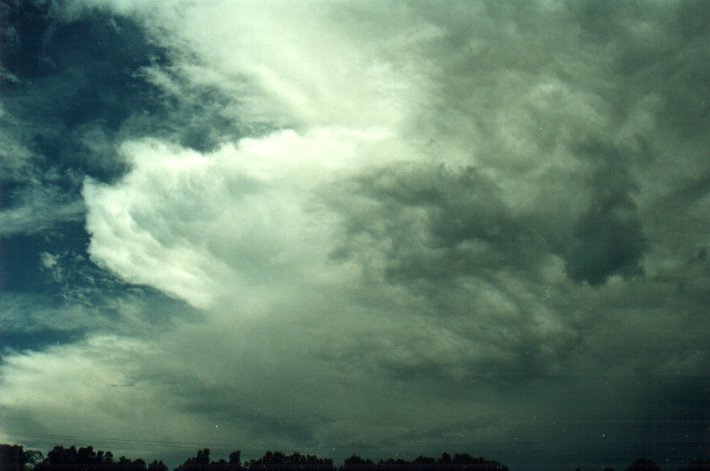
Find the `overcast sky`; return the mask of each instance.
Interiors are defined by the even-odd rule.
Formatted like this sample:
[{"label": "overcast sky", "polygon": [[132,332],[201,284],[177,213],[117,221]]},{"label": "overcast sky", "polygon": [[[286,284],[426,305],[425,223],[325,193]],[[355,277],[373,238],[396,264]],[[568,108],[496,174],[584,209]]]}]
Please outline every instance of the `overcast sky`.
[{"label": "overcast sky", "polygon": [[708,456],[710,437],[710,254],[710,1],[252,1],[72,0],[57,2],[11,0],[0,2],[2,54],[0,116],[0,440],[46,451],[55,444],[84,445],[175,465],[205,446],[218,458],[238,448],[247,459],[270,449],[307,452],[340,460],[354,453],[373,458],[464,451],[503,462],[515,470],[618,467],[643,456],[669,466]]}]

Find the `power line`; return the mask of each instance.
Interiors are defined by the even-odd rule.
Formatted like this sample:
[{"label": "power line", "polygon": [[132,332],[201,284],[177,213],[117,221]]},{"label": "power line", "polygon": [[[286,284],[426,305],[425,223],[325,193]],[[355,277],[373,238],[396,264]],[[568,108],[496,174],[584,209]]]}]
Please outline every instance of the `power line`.
[{"label": "power line", "polygon": [[[81,443],[107,444],[123,446],[154,446],[176,450],[202,448],[206,447],[206,442],[144,439],[133,439],[114,437],[92,437],[34,432],[23,432],[5,431],[4,435],[8,439],[15,437],[42,440],[47,443],[53,443],[57,441]],[[426,442],[374,445],[351,443],[290,443],[288,447],[309,448],[322,448],[337,449],[348,448],[359,449],[426,448],[441,447],[442,443]],[[575,438],[568,436],[561,439],[547,440],[509,440],[501,441],[499,445],[555,445],[564,446],[575,443],[595,443],[600,442],[600,438],[594,437]],[[243,450],[245,446],[251,449],[272,449],[274,444],[268,444],[261,442],[239,440],[232,442],[211,442],[207,448],[214,449],[220,448],[224,449],[237,446]],[[657,444],[673,444],[694,445],[703,444],[704,440],[651,440]],[[624,439],[620,440],[607,436],[602,441],[618,444],[638,444],[639,440]],[[470,447],[470,443],[449,444],[445,445],[450,448],[465,448]]]}]

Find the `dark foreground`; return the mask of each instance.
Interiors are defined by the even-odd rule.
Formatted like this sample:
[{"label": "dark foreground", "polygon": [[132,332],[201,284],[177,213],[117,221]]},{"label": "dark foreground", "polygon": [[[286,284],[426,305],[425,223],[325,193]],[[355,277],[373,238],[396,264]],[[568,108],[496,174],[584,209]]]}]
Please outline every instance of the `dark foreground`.
[{"label": "dark foreground", "polygon": [[[235,451],[230,454],[228,459],[211,460],[209,449],[197,450],[197,454],[174,469],[174,471],[510,471],[507,466],[496,461],[474,456],[467,453],[456,453],[452,456],[445,452],[438,458],[419,456],[410,461],[400,458],[382,459],[376,462],[354,455],[347,459],[339,466],[334,465],[333,460],[312,455],[302,455],[297,452],[287,455],[281,452],[267,451],[262,458],[242,461],[240,451]],[[161,461],[154,460],[149,463],[140,458],[132,459],[121,456],[117,458],[109,451],[95,451],[92,446],[82,447],[71,446],[67,448],[57,445],[45,455],[39,450],[26,450],[20,445],[0,445],[0,471],[170,471],[168,466]],[[640,457],[628,466],[626,471],[660,471],[660,467],[651,461]],[[710,460],[695,460],[677,471],[710,471]],[[615,471],[611,467],[602,471]]]}]

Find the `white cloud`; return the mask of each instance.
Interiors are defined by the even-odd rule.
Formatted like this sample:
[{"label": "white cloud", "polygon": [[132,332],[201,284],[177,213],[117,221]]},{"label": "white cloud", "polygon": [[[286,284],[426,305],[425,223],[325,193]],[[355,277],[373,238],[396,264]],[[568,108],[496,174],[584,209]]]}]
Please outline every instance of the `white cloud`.
[{"label": "white cloud", "polygon": [[[101,445],[102,439],[110,442],[113,453],[130,455],[161,452],[161,448],[148,446],[138,440],[159,440],[167,436],[174,438],[173,430],[189,430],[200,425],[200,416],[181,412],[172,404],[160,386],[136,379],[135,374],[144,358],[151,353],[152,347],[147,342],[109,335],[97,335],[75,344],[54,347],[41,352],[29,352],[6,356],[1,366],[0,383],[3,393],[0,402],[0,436],[31,434],[25,443],[38,442],[41,449],[51,448],[44,437],[46,433],[67,437],[91,437],[92,445]],[[117,437],[128,439],[116,447]]]},{"label": "white cloud", "polygon": [[[237,10],[228,2],[213,2],[205,5],[190,5],[169,20],[174,27],[171,32],[181,39],[204,68],[232,80],[243,76],[255,89],[256,93],[247,99],[254,114],[298,126],[326,125],[365,126],[398,124],[413,112],[425,112],[419,106],[425,102],[426,90],[422,86],[436,70],[428,71],[423,63],[416,63],[423,58],[411,55],[417,43],[427,41],[438,35],[436,29],[417,18],[408,18],[413,22],[407,29],[391,28],[381,30],[374,36],[359,28],[345,29],[342,14],[353,13],[329,3],[297,2],[246,2]],[[372,11],[363,17],[363,28],[378,26],[370,24]],[[377,7],[384,16],[388,13],[387,8]],[[204,71],[195,70],[203,77]]]},{"label": "white cloud", "polygon": [[[129,142],[122,148],[133,168],[114,186],[85,183],[92,259],[127,280],[151,286],[205,310],[210,319],[204,329],[205,345],[224,345],[212,329],[246,329],[258,338],[258,332],[278,332],[264,344],[275,350],[288,337],[282,361],[264,360],[276,371],[294,370],[317,375],[309,362],[328,350],[295,340],[283,331],[303,324],[332,348],[335,358],[326,375],[359,360],[377,373],[371,384],[388,384],[389,373],[430,368],[454,382],[481,372],[530,370],[530,374],[563,374],[584,363],[587,373],[602,372],[605,365],[580,353],[578,340],[591,336],[589,349],[602,357],[606,343],[584,329],[597,326],[596,311],[579,308],[601,295],[567,281],[561,258],[578,218],[597,197],[591,180],[607,162],[607,156],[583,156],[578,147],[589,134],[621,147],[634,133],[652,130],[651,104],[644,102],[623,126],[616,128],[612,96],[605,82],[610,59],[600,54],[604,47],[560,42],[560,35],[574,35],[575,26],[564,22],[566,11],[530,12],[526,29],[518,29],[516,12],[381,6],[373,8],[296,3],[245,3],[240,10],[222,1],[155,10],[147,23],[162,44],[173,48],[176,59],[169,72],[205,87],[217,87],[239,104],[243,122],[265,121],[288,129],[226,145],[207,155],[152,141]],[[413,162],[434,168],[442,162],[453,176],[476,165],[481,194],[462,185],[461,193],[446,193],[448,213],[466,231],[467,217],[476,220],[489,239],[463,239],[452,254],[476,253],[457,277],[443,281],[422,274],[427,285],[390,282],[385,274],[395,255],[405,269],[448,261],[426,232],[442,208],[427,209],[412,203],[388,202],[389,193],[351,195],[352,181],[375,175],[395,162]],[[511,232],[524,230],[532,248],[514,256],[510,250],[527,239],[495,238],[501,227]],[[371,233],[349,234],[342,220],[358,211]],[[157,68],[145,72],[177,96],[181,89]],[[484,264],[495,264],[500,251],[511,256],[510,269],[488,273]],[[218,371],[219,355],[206,353],[198,367]],[[351,246],[352,258],[331,258],[345,239]],[[517,256],[530,258],[531,272],[516,272]],[[560,15],[557,31],[548,34],[546,14]],[[259,353],[248,350],[242,357],[258,371]],[[636,356],[619,369],[635,369],[646,361]],[[624,158],[614,164],[626,171],[638,163]],[[437,332],[436,341],[427,344],[420,332]],[[254,380],[268,389],[274,376]],[[392,204],[381,212],[371,209],[379,204]]]},{"label": "white cloud", "polygon": [[245,296],[267,280],[280,286],[286,283],[300,284],[302,279],[321,276],[332,241],[335,217],[318,198],[317,189],[328,180],[352,169],[363,148],[372,148],[380,139],[377,134],[336,129],[317,129],[303,136],[288,130],[259,139],[243,139],[238,146],[227,144],[211,154],[205,155],[152,140],[126,143],[122,150],[132,164],[132,170],[115,185],[106,185],[87,180],[83,193],[88,207],[87,228],[92,236],[90,254],[95,261],[131,282],[149,285],[186,301],[197,307],[207,307],[220,296]]},{"label": "white cloud", "polygon": [[[167,331],[101,336],[41,353],[13,354],[1,365],[4,413],[15,423],[28,416],[46,417],[48,431],[74,420],[58,403],[83,404],[75,433],[145,437],[157,432],[167,439],[221,441],[258,436],[265,447],[299,443],[427,443],[433,450],[457,440],[489,447],[513,439],[516,429],[533,436],[538,414],[551,421],[581,417],[574,439],[596,433],[596,415],[610,411],[630,421],[651,391],[625,391],[629,374],[666,374],[680,368],[695,374],[707,363],[707,351],[681,346],[690,326],[702,326],[701,309],[677,294],[701,300],[707,266],[698,254],[690,281],[680,286],[686,266],[673,247],[647,254],[645,279],[612,278],[595,289],[567,280],[563,258],[576,222],[608,184],[625,196],[640,181],[639,214],[653,241],[668,241],[683,231],[683,251],[708,242],[701,220],[707,197],[691,208],[693,230],[664,231],[661,222],[649,222],[652,205],[695,171],[689,166],[665,174],[672,151],[654,140],[661,99],[651,95],[628,107],[628,119],[618,116],[606,48],[580,43],[565,11],[535,12],[466,6],[348,5],[305,2],[196,2],[176,4],[105,1],[119,13],[137,15],[172,55],[170,69],[146,68],[143,74],[177,100],[186,91],[184,84],[220,90],[239,113],[240,126],[264,122],[276,129],[201,153],[156,139],[128,140],[121,150],[130,167],[124,177],[110,184],[87,180],[83,189],[92,260],[130,283],[147,285],[196,307],[201,318],[178,319]],[[639,132],[664,156],[651,166],[635,157],[644,146]],[[577,149],[589,134],[608,145],[590,156]],[[155,431],[156,418],[173,420],[168,431]],[[45,393],[54,383],[67,388],[58,398]],[[109,404],[93,422],[89,411],[101,408],[104,395]],[[623,398],[610,406],[604,398],[621,390]],[[55,256],[44,254],[45,268],[55,268]],[[556,441],[558,429],[544,428],[545,437]],[[22,391],[44,391],[25,403]],[[674,343],[672,356],[656,346]],[[647,190],[660,173],[662,185]],[[166,308],[150,314],[171,316]]]}]

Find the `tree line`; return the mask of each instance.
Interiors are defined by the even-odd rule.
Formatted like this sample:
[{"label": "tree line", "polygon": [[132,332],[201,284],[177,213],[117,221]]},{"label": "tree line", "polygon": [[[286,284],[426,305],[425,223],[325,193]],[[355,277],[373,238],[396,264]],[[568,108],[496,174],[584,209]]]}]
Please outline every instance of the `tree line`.
[{"label": "tree line", "polygon": [[[172,471],[508,471],[508,467],[496,461],[474,456],[467,453],[455,453],[451,455],[445,452],[436,458],[419,455],[412,460],[397,458],[381,459],[377,462],[355,455],[345,459],[341,466],[335,467],[332,459],[294,452],[290,454],[268,451],[261,458],[242,461],[240,451],[233,451],[226,459],[212,460],[209,448],[203,448]],[[57,445],[44,456],[42,452],[35,450],[26,450],[20,445],[0,445],[0,471],[171,471],[163,461],[154,460],[148,463],[141,458],[132,459],[121,456],[116,458],[111,451],[96,450],[91,446],[82,447]],[[628,466],[627,471],[660,471],[659,466],[646,458],[639,458]],[[710,461],[695,460],[678,471],[710,471]],[[609,468],[603,471],[615,471]]]},{"label": "tree line", "polygon": [[[196,455],[187,459],[184,463],[175,468],[174,471],[508,471],[508,467],[493,460],[473,456],[467,453],[443,454],[438,458],[419,456],[411,461],[400,458],[382,459],[376,462],[356,455],[347,458],[341,466],[336,467],[332,459],[296,452],[288,454],[278,451],[268,451],[260,458],[242,461],[240,450],[229,454],[228,459],[212,460],[208,447],[197,451]],[[34,450],[25,450],[20,445],[0,445],[0,471],[170,471],[165,463],[155,460],[148,463],[141,458],[131,459],[124,456],[115,457],[111,451],[95,450],[92,446],[82,447],[57,445],[44,456],[41,452]]]}]

